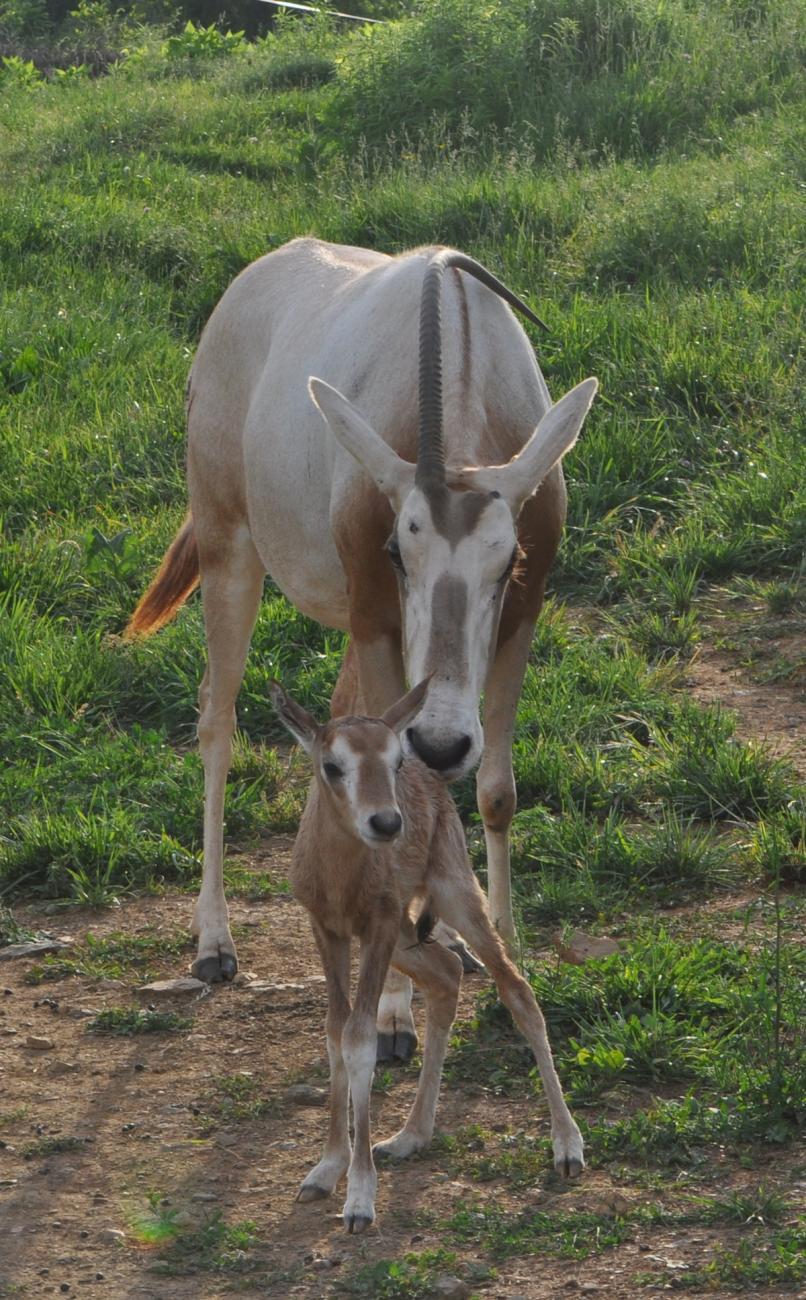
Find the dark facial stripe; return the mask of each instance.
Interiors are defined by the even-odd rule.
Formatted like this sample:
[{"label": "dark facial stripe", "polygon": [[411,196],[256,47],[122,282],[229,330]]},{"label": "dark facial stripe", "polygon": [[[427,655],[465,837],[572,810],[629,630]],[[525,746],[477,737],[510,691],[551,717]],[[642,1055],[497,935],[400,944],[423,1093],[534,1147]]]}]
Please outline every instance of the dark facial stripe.
[{"label": "dark facial stripe", "polygon": [[451,676],[460,684],[466,680],[468,669],[466,635],[466,627],[468,596],[466,584],[462,579],[446,574],[437,580],[433,591],[431,617],[431,628],[427,664],[427,669],[444,675],[445,665],[450,665]]},{"label": "dark facial stripe", "polygon": [[481,516],[491,500],[490,493],[469,491],[463,492],[455,491],[445,488],[442,492],[429,495],[428,501],[435,529],[455,548],[463,538],[470,535],[475,529]]}]

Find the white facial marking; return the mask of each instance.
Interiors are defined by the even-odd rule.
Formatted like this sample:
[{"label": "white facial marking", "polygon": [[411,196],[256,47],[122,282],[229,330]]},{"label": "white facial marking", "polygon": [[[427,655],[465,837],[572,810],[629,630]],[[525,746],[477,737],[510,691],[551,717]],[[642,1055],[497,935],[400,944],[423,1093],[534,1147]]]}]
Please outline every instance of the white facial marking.
[{"label": "white facial marking", "polygon": [[504,500],[491,495],[463,505],[466,528],[462,528],[462,514],[437,523],[422,492],[416,487],[405,500],[393,535],[403,614],[406,672],[410,681],[417,681],[433,673],[426,703],[414,724],[434,746],[448,753],[462,736],[470,738],[470,747],[450,775],[468,770],[478,759],[484,741],[478,715],[479,700],[494,649],[502,600],[518,538],[510,508]]}]

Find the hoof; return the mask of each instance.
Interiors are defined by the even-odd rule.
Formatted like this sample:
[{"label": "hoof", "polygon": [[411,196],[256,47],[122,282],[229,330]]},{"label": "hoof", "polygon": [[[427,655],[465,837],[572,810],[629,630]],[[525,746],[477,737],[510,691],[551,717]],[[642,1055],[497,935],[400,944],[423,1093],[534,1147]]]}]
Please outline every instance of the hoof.
[{"label": "hoof", "polygon": [[297,1203],[307,1203],[328,1198],[331,1194],[327,1189],[313,1184],[303,1184],[298,1193],[296,1199]]},{"label": "hoof", "polygon": [[380,1064],[386,1064],[390,1063],[394,1060],[395,1052],[395,1035],[391,1033],[378,1033],[376,1047],[376,1062]]},{"label": "hoof", "polygon": [[397,1031],[394,1037],[394,1057],[398,1060],[405,1063],[409,1062],[412,1058],[417,1048],[417,1038],[415,1034],[409,1031]]},{"label": "hoof", "polygon": [[191,972],[194,977],[206,983],[211,984],[222,982],[229,982],[233,980],[238,968],[237,958],[231,953],[221,952],[216,956],[210,956],[195,960],[191,968]]},{"label": "hoof", "polygon": [[373,1217],[360,1214],[345,1214],[344,1218],[345,1228],[348,1233],[353,1234],[363,1233],[374,1221]]},{"label": "hoof", "polygon": [[449,949],[458,955],[462,963],[463,972],[466,974],[474,974],[482,972],[485,970],[484,964],[462,943],[450,944]]},{"label": "hoof", "polygon": [[565,1179],[579,1177],[584,1168],[584,1161],[574,1158],[567,1158],[555,1164],[555,1169],[558,1175]]}]

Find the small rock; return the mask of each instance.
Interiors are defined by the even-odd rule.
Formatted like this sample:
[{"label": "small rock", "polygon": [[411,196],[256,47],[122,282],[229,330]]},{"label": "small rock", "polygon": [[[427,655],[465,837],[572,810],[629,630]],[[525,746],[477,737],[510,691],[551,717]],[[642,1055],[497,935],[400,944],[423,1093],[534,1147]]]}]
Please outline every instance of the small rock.
[{"label": "small rock", "polygon": [[171,1223],[181,1228],[196,1228],[199,1223],[198,1212],[194,1213],[188,1209],[178,1211],[172,1217]]},{"label": "small rock", "polygon": [[306,1084],[300,1083],[291,1086],[285,1090],[284,1096],[286,1100],[300,1106],[324,1106],[328,1099],[328,1093],[325,1089]]},{"label": "small rock", "polygon": [[70,941],[51,939],[45,939],[8,945],[0,949],[0,961],[6,961],[18,958],[40,956],[60,951],[69,945]]},{"label": "small rock", "polygon": [[100,1008],[86,1007],[73,1007],[69,1013],[70,1017],[76,1019],[83,1019],[97,1016],[100,1012]]},{"label": "small rock", "polygon": [[305,992],[305,985],[300,983],[276,983],[258,980],[255,980],[248,985],[249,991],[257,993],[274,994],[282,994],[292,992]]},{"label": "small rock", "polygon": [[580,1289],[582,1293],[589,1294],[593,1294],[599,1290],[599,1284],[589,1281],[580,1283]]},{"label": "small rock", "polygon": [[96,987],[101,990],[113,991],[124,987],[124,981],[120,979],[110,978],[103,978],[98,981]]},{"label": "small rock", "polygon": [[52,1040],[46,1037],[29,1034],[26,1038],[26,1047],[35,1050],[50,1050],[54,1048],[54,1044]]},{"label": "small rock", "polygon": [[219,1199],[217,1193],[207,1192],[202,1192],[193,1194],[191,1198],[193,1202],[214,1202]]},{"label": "small rock", "polygon": [[167,997],[177,995],[185,995],[206,992],[208,988],[206,983],[191,977],[181,977],[173,979],[154,982],[138,988],[137,992],[158,997]]},{"label": "small rock", "polygon": [[225,1147],[231,1147],[237,1144],[238,1139],[236,1135],[228,1133],[220,1133],[216,1139],[217,1145]]},{"label": "small rock", "polygon": [[443,1275],[437,1279],[434,1285],[434,1294],[446,1300],[464,1300],[471,1295],[471,1290],[468,1284],[456,1276]]},{"label": "small rock", "polygon": [[105,1244],[122,1245],[125,1241],[125,1234],[122,1230],[111,1227],[105,1227],[98,1232],[98,1240]]},{"label": "small rock", "polygon": [[50,1072],[51,1077],[75,1073],[79,1071],[80,1067],[78,1062],[70,1061],[58,1060],[53,1062]]}]

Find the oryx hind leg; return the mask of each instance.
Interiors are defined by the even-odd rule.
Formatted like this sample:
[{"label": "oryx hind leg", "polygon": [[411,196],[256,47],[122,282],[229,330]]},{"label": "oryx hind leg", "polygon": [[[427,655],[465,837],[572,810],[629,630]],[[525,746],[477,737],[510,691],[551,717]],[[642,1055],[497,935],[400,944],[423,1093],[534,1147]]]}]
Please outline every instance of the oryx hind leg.
[{"label": "oryx hind leg", "polygon": [[216,533],[214,544],[206,538],[198,523],[202,595],[208,654],[207,666],[199,693],[198,739],[204,770],[204,847],[202,887],[194,910],[193,931],[198,937],[198,952],[192,968],[194,976],[209,983],[232,979],[237,971],[237,955],[230,930],[223,881],[223,823],[226,780],[231,761],[231,745],[236,723],[235,706],[261,596],[265,570],[244,525],[224,537]]}]

